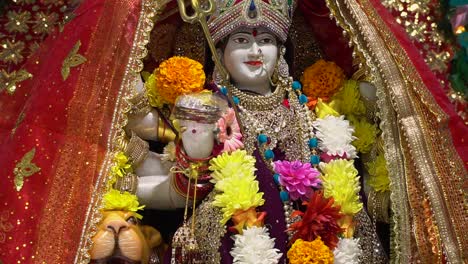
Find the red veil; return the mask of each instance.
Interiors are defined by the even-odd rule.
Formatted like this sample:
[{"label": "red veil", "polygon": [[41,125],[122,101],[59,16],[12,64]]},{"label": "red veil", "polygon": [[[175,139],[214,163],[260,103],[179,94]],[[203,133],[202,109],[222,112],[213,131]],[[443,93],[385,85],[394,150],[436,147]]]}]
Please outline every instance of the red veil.
[{"label": "red veil", "polygon": [[[21,83],[14,95],[0,94],[0,172],[3,177],[0,194],[0,260],[6,263],[68,263],[85,262],[90,258],[87,254],[95,225],[100,219],[98,208],[103,194],[112,156],[118,145],[121,129],[126,120],[125,113],[128,106],[125,98],[134,94],[133,79],[142,68],[141,59],[147,54],[145,49],[153,23],[151,17],[160,11],[156,18],[174,19],[175,2],[168,4],[166,9],[159,3],[147,0],[114,1],[90,0],[83,2],[75,12],[77,16],[64,27],[63,32],[56,31],[43,43],[39,52],[28,61],[26,68],[34,77]],[[468,129],[456,114],[435,78],[401,27],[377,0],[344,0],[323,2],[318,0],[299,0],[299,7],[322,49],[325,58],[338,62],[350,75],[353,69],[351,53],[354,49],[346,46],[349,40],[341,34],[344,29],[354,43],[354,48],[377,88],[378,92],[388,165],[391,178],[394,237],[393,242],[394,258],[397,262],[408,263],[420,260],[425,263],[442,262],[445,258],[453,262],[466,258],[467,233],[462,230],[467,217],[463,199],[463,185],[466,181]],[[77,65],[72,62],[81,55],[87,61]],[[67,68],[71,71],[67,79],[61,72]],[[327,18],[330,12],[336,20]]]},{"label": "red veil", "polygon": [[[143,15],[141,1],[84,1],[75,12],[76,16],[61,32],[57,30],[43,43],[39,52],[29,60],[25,68],[34,76],[19,85],[14,95],[0,94],[0,106],[2,113],[0,120],[0,173],[3,179],[0,194],[0,236],[6,240],[0,244],[0,260],[4,263],[73,263],[76,259],[91,209],[90,205],[95,203],[105,177],[104,171],[106,155],[112,151],[112,141],[115,136],[115,123],[121,122],[118,111],[122,111],[124,97],[128,91],[122,89],[125,82],[127,65],[131,64],[130,56],[136,52],[135,42],[141,37],[136,34]],[[18,192],[14,181],[22,176],[20,170],[25,170],[32,162],[41,170],[29,176],[23,176],[24,184]],[[76,67],[65,59],[77,54],[82,55],[87,61]],[[30,162],[21,162],[33,149],[35,153]],[[70,70],[69,76],[65,81],[61,73],[68,66]],[[76,53],[71,52],[78,42],[82,43]]]}]

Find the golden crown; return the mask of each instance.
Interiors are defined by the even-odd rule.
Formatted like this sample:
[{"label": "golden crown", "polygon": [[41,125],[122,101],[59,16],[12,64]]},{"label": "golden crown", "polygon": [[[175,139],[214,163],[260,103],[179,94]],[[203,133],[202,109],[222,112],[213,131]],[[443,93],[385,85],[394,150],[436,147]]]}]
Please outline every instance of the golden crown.
[{"label": "golden crown", "polygon": [[251,28],[264,27],[268,29],[278,37],[282,42],[286,41],[295,6],[295,0],[219,0],[216,1],[217,7],[215,12],[208,20],[208,28],[215,43],[224,38],[240,27],[246,27]]}]

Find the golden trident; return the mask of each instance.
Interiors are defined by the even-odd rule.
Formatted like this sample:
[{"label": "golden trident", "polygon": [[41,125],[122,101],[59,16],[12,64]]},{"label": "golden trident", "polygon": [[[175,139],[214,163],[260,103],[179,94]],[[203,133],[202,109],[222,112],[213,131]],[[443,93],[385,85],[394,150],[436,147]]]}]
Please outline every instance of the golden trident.
[{"label": "golden trident", "polygon": [[207,4],[204,8],[201,4],[199,0],[191,0],[191,5],[194,12],[192,16],[187,15],[186,8],[184,0],[177,0],[179,11],[183,20],[188,23],[195,24],[193,23],[199,22],[201,26],[208,43],[210,49],[216,66],[223,78],[225,82],[229,82],[229,75],[228,73],[222,64],[217,52],[216,48],[208,28],[207,22],[206,18],[210,15],[214,13],[216,6],[214,0],[207,0]]}]

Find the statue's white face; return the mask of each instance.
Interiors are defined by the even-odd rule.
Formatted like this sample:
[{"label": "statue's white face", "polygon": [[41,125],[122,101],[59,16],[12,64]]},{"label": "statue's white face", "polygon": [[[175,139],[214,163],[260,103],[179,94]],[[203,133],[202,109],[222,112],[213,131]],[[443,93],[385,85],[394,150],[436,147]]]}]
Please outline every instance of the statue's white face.
[{"label": "statue's white face", "polygon": [[269,83],[269,77],[273,74],[278,57],[278,45],[275,36],[267,30],[262,28],[256,29],[250,29],[244,28],[236,31],[230,35],[228,42],[224,51],[223,60],[226,68],[230,75],[231,79],[237,86],[241,88],[261,86]]}]

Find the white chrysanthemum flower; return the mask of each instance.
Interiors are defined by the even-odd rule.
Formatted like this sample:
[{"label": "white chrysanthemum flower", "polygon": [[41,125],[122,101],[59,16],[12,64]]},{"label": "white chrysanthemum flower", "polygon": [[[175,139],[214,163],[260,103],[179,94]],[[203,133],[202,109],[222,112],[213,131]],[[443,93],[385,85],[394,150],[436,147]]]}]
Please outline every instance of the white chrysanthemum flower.
[{"label": "white chrysanthemum flower", "polygon": [[355,138],[353,135],[355,129],[351,126],[349,121],[344,119],[344,116],[337,117],[329,115],[322,119],[318,119],[313,122],[313,127],[317,130],[316,135],[319,140],[319,149],[331,156],[340,156],[342,157],[345,153],[347,159],[352,159],[356,158],[356,149],[351,143]]},{"label": "white chrysanthemum flower", "polygon": [[233,237],[235,242],[233,249],[230,252],[234,259],[235,264],[277,264],[282,255],[278,249],[274,248],[274,238],[270,238],[267,228],[263,227],[251,227],[244,230],[242,235],[238,234]]},{"label": "white chrysanthemum flower", "polygon": [[172,141],[171,141],[164,147],[162,157],[161,155],[161,160],[164,162],[174,162],[176,159],[176,146],[174,142]]},{"label": "white chrysanthemum flower", "polygon": [[359,245],[359,239],[353,238],[340,238],[336,248],[335,248],[333,252],[334,254],[334,264],[358,264],[359,262],[359,258],[362,253],[362,249]]}]

